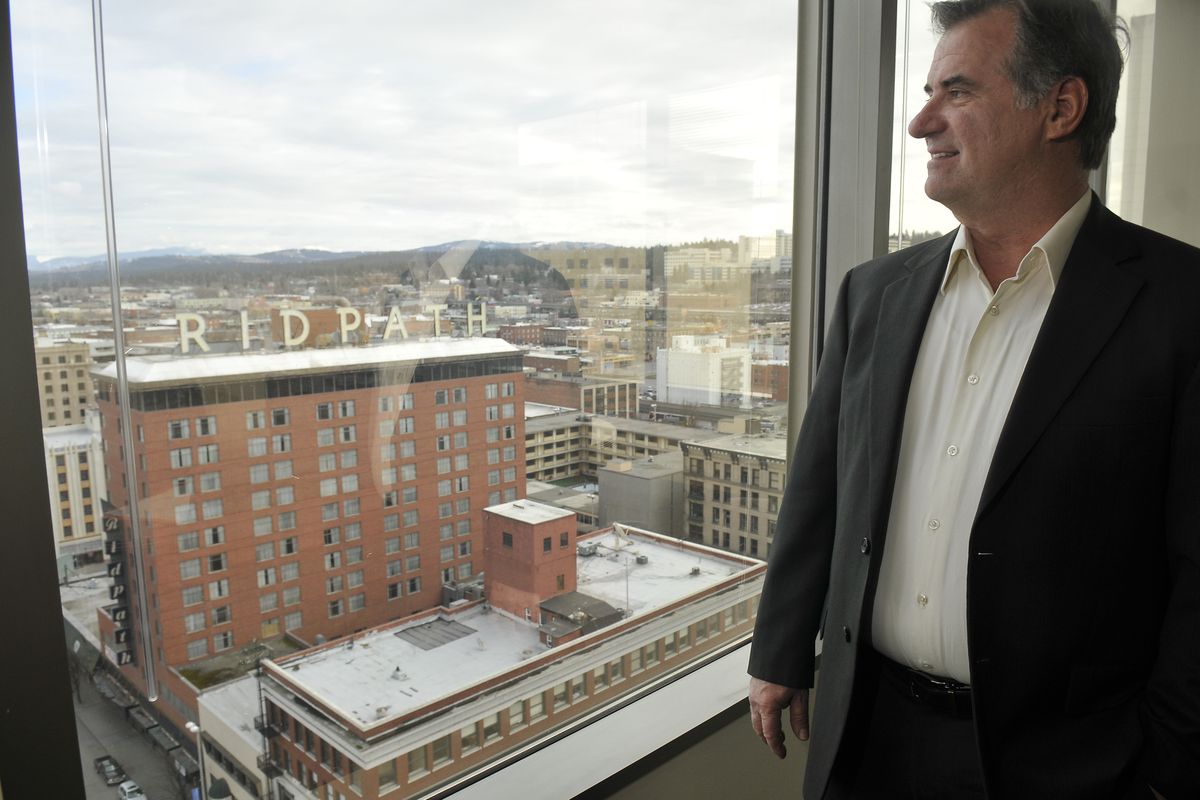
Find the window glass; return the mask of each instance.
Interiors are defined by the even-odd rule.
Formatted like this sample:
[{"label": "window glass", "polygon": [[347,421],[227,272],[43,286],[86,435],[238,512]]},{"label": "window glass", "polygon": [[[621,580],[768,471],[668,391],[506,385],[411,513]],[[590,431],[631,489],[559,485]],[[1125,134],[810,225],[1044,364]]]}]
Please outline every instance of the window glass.
[{"label": "window glass", "polygon": [[[503,552],[549,563],[572,559],[580,535],[600,526],[601,471],[611,460],[674,459],[687,441],[719,432],[778,439],[785,431],[790,331],[807,323],[790,312],[796,7],[784,0],[741,6],[704,2],[678,37],[678,10],[640,5],[587,6],[556,16],[525,2],[460,9],[380,3],[344,13],[304,0],[287,9],[222,1],[197,7],[105,5],[110,175],[99,176],[89,8],[44,14],[33,0],[16,0],[13,19],[28,247],[35,262],[105,253],[107,222],[121,232],[122,286],[110,287],[104,268],[74,271],[69,284],[34,269],[35,335],[78,335],[92,348],[60,363],[53,352],[37,377],[55,411],[85,408],[97,421],[91,478],[63,476],[59,530],[93,534],[89,560],[56,542],[60,568],[101,572],[101,506],[74,502],[99,495],[120,521],[126,577],[128,632],[93,608],[103,667],[175,718],[195,716],[196,697],[174,698],[173,668],[206,671],[373,629],[460,600],[475,609],[488,567],[483,508],[536,494],[577,514],[578,529],[507,539]],[[460,715],[385,772],[367,777],[367,789],[447,764],[471,718]],[[670,503],[623,503],[629,524],[708,544],[712,504],[704,491],[695,528],[656,514]],[[550,696],[564,722],[595,681],[621,681],[621,663],[577,665]],[[475,730],[485,746],[503,727],[545,719],[544,696],[523,685],[529,708],[479,708]],[[748,552],[766,552],[768,528],[747,521]],[[577,585],[555,566],[544,583],[563,592]],[[125,362],[129,405],[123,408],[113,358]],[[101,186],[110,184],[119,200],[106,221]],[[533,619],[534,638],[514,652],[544,653]],[[82,366],[79,376],[58,377],[58,363]],[[566,42],[569,58],[545,49]]]}]

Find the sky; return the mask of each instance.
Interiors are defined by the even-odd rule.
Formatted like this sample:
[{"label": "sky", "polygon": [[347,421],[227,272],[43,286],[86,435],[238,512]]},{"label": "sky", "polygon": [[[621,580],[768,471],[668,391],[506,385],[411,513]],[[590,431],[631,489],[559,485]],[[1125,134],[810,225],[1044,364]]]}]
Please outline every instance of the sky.
[{"label": "sky", "polygon": [[[111,0],[104,5],[104,38],[115,233],[119,252],[183,246],[215,253],[252,253],[303,246],[337,251],[401,249],[463,239],[510,241],[591,241],[633,246],[772,233],[791,226],[794,121],[796,16],[794,0],[676,0],[591,2],[423,0],[396,2],[143,2]],[[91,10],[85,0],[13,0],[11,6],[27,250],[42,259],[103,253],[105,244]]]}]

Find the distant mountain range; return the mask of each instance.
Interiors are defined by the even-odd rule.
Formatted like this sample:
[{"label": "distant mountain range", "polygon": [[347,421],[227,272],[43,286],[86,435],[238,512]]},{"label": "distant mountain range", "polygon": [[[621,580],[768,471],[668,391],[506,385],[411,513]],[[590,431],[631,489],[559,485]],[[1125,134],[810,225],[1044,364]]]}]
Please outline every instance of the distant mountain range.
[{"label": "distant mountain range", "polygon": [[[149,269],[161,269],[176,265],[186,268],[201,268],[214,265],[242,264],[275,265],[281,266],[309,264],[327,261],[343,261],[373,254],[377,251],[355,251],[335,252],[316,249],[288,249],[250,255],[228,254],[211,254],[201,249],[179,247],[154,249],[120,253],[119,262],[123,267],[128,266],[139,272]],[[513,243],[477,240],[460,240],[434,245],[430,245],[399,252],[416,253],[445,253],[452,250],[527,251],[559,249],[600,249],[614,247],[603,243],[569,241]],[[107,254],[79,257],[61,257],[40,261],[34,256],[27,257],[27,268],[32,273],[52,273],[60,270],[81,271],[107,267]]]}]

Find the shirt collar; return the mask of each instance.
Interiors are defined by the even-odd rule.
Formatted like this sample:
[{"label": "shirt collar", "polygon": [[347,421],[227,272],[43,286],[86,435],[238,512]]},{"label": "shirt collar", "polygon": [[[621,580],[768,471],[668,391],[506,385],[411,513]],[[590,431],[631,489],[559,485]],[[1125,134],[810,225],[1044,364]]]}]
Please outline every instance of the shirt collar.
[{"label": "shirt collar", "polygon": [[[1040,251],[1046,261],[1052,285],[1056,285],[1074,242],[1090,208],[1093,194],[1088,190],[1078,199],[1032,247],[1030,252]],[[965,227],[959,225],[940,289],[941,294],[945,293],[956,268],[964,259],[978,272],[982,274],[975,257],[969,233]],[[1029,263],[1028,254],[1018,269],[1018,274],[1024,273]]]}]

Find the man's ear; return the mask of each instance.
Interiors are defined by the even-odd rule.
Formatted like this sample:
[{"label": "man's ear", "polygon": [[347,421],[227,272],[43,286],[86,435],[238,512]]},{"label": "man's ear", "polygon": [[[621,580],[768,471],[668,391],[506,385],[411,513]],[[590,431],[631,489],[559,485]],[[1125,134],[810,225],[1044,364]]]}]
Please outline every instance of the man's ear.
[{"label": "man's ear", "polygon": [[1071,76],[1064,79],[1052,88],[1048,94],[1050,109],[1045,123],[1048,138],[1053,141],[1059,141],[1070,137],[1077,129],[1081,123],[1087,108],[1088,100],[1088,91],[1086,83],[1078,77]]}]

